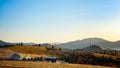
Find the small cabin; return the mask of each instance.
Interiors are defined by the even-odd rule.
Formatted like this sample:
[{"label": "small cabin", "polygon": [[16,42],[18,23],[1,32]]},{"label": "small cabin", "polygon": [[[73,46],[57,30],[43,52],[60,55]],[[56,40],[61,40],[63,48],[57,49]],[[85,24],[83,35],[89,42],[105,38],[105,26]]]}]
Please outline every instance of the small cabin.
[{"label": "small cabin", "polygon": [[19,54],[12,54],[10,58],[12,60],[20,60],[20,58],[21,58]]},{"label": "small cabin", "polygon": [[56,62],[57,60],[57,58],[55,57],[46,57],[44,60],[48,62]]}]

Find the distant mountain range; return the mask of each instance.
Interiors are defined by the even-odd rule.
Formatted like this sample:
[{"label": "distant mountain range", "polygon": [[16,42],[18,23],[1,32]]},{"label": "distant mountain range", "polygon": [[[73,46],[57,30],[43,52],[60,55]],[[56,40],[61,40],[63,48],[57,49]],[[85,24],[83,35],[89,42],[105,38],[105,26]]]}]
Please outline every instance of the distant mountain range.
[{"label": "distant mountain range", "polygon": [[[10,45],[14,45],[19,43],[11,43],[0,40],[0,46]],[[34,45],[36,44],[31,42],[29,43],[22,43],[25,45]],[[21,43],[21,42],[20,41],[20,43]]]},{"label": "distant mountain range", "polygon": [[12,45],[12,43],[10,43],[0,40],[0,46],[8,45]]},{"label": "distant mountain range", "polygon": [[[91,45],[95,45],[101,47],[103,49],[109,49],[116,50],[120,50],[120,41],[113,42],[105,40],[101,38],[85,38],[87,39],[73,41],[65,43],[60,43],[56,45],[63,48],[74,49],[78,48],[81,49],[87,47],[89,47]],[[8,45],[12,45],[17,43],[11,43],[0,40],[0,46]],[[22,43],[25,45],[34,45],[37,43]]]},{"label": "distant mountain range", "polygon": [[113,42],[105,40],[101,38],[85,38],[87,39],[73,41],[65,43],[62,43],[58,45],[64,48],[72,49],[81,48],[79,49],[83,48],[88,47],[91,45],[95,45],[99,46],[103,49],[107,49],[120,50],[120,41]]}]

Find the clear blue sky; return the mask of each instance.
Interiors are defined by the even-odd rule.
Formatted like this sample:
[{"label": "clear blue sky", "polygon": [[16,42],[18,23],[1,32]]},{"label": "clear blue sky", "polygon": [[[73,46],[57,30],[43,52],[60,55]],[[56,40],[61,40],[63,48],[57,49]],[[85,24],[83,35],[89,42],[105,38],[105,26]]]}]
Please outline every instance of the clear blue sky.
[{"label": "clear blue sky", "polygon": [[65,42],[73,40],[81,39],[91,37],[99,37],[114,41],[116,40],[120,40],[120,33],[119,31],[120,27],[117,25],[120,25],[120,0],[0,0],[0,39],[3,40],[11,42],[36,42],[40,43],[47,42]]}]

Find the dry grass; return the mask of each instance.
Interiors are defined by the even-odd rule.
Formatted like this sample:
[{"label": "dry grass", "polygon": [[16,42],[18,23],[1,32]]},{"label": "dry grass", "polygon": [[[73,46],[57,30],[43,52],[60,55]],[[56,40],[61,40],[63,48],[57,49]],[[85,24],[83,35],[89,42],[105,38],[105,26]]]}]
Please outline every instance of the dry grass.
[{"label": "dry grass", "polygon": [[0,68],[112,68],[112,67],[98,66],[89,65],[79,64],[73,64],[59,63],[54,63],[40,62],[32,62],[28,61],[30,62],[26,61],[0,61]]},{"label": "dry grass", "polygon": [[6,59],[10,57],[14,52],[10,50],[6,49],[0,49],[0,58],[2,58]]},{"label": "dry grass", "polygon": [[116,59],[120,57],[118,56],[109,55],[105,54],[93,53],[94,56],[102,58],[100,57],[104,56],[104,58],[110,58],[110,57],[114,60],[118,60]]},{"label": "dry grass", "polygon": [[0,48],[3,49],[11,50],[18,53],[27,54],[31,54],[44,55],[49,55],[58,56],[58,57],[62,55],[62,52],[55,50],[57,51],[52,50],[54,51],[46,51],[48,50],[44,47],[36,46],[11,46],[13,47]]},{"label": "dry grass", "polygon": [[21,53],[32,54],[44,54],[45,53],[46,55],[46,48],[42,47],[32,46],[15,46],[11,47],[4,48],[2,49],[7,49],[11,50],[15,52]]}]

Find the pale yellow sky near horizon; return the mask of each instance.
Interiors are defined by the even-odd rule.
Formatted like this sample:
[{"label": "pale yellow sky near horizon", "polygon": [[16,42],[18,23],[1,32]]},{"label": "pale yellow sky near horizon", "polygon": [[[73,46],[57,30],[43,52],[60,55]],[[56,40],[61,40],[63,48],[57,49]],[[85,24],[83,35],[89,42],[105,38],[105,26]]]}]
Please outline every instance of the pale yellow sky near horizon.
[{"label": "pale yellow sky near horizon", "polygon": [[83,39],[88,38],[93,38],[97,37],[98,38],[102,38],[106,40],[112,41],[116,41],[120,40],[120,0],[34,0],[10,0],[12,1],[6,0],[1,0],[0,3],[0,40],[3,40],[9,42],[28,42],[43,43],[60,42],[60,43]]},{"label": "pale yellow sky near horizon", "polygon": [[[37,37],[33,36],[31,36],[28,35],[28,37],[18,37],[19,39],[14,38],[10,39],[11,38],[4,38],[6,39],[2,38],[0,39],[8,42],[28,42],[43,43],[47,43],[58,42],[62,43],[71,41],[80,40],[87,38],[102,38],[109,41],[116,41],[120,40],[120,30],[119,32],[120,27],[120,23],[118,19],[112,19],[114,20],[106,21],[102,21],[105,22],[109,22],[113,24],[104,25],[106,26],[101,28],[100,28],[94,31],[94,29],[91,30],[93,31],[83,32],[79,32],[77,33],[73,32],[73,34],[67,35],[64,34],[64,32],[62,36],[61,34],[58,38],[57,36],[59,35],[54,36],[56,35],[53,36],[53,35],[50,37],[49,38],[45,37],[41,37],[40,35],[40,38],[38,34]],[[22,40],[24,41],[21,41]]]},{"label": "pale yellow sky near horizon", "polygon": [[[35,36],[31,37],[33,36],[30,37],[28,34],[28,37],[21,37],[20,39],[20,36],[18,41],[16,38],[8,39],[10,38],[6,39],[8,38],[3,39],[5,38],[1,39],[3,38],[0,39],[8,42],[28,42],[43,43],[47,43],[58,42],[62,43],[71,41],[80,40],[87,38],[102,38],[109,41],[116,41],[120,40],[120,32],[119,31],[120,27],[119,24],[120,26],[119,20],[115,19],[117,20],[109,21],[107,21],[113,23],[113,24],[108,25],[104,25],[106,26],[97,30],[99,31],[93,31],[92,29],[92,32],[90,31],[82,33],[84,32],[74,33],[71,35],[72,34],[68,35],[60,35],[60,37],[56,37],[59,35],[54,36],[56,35],[53,36],[53,35],[50,37],[49,38],[41,37],[37,36],[39,37],[33,37]],[[113,22],[117,22],[115,23]],[[22,40],[24,41],[21,41]]]}]

